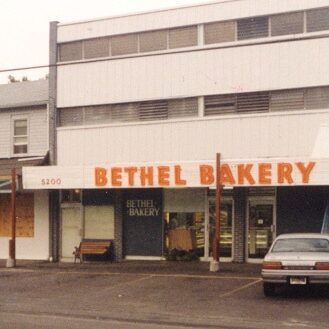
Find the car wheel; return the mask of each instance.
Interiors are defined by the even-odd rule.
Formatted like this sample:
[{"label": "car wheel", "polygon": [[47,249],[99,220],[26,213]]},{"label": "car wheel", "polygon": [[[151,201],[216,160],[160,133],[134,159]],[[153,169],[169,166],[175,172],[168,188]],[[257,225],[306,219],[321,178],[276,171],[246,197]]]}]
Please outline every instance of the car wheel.
[{"label": "car wheel", "polygon": [[263,283],[263,289],[264,295],[268,297],[273,296],[275,296],[276,289],[276,285],[274,283],[264,282]]}]

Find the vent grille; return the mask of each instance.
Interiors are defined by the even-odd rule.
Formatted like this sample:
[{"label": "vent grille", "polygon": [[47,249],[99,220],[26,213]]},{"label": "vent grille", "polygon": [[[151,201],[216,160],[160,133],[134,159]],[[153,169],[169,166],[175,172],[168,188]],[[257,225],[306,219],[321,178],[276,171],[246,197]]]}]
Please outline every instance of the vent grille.
[{"label": "vent grille", "polygon": [[198,116],[198,99],[196,98],[185,98],[187,99],[169,100],[168,103],[168,117],[169,119],[178,118],[190,117],[194,117]]},{"label": "vent grille", "polygon": [[235,28],[236,24],[233,20],[229,22],[219,22],[207,24],[204,27],[204,40],[205,44],[210,44],[226,42],[235,41]]},{"label": "vent grille", "polygon": [[59,114],[59,122],[60,126],[74,126],[83,125],[83,109],[82,107],[78,107],[76,108],[72,108],[60,109]]},{"label": "vent grille", "polygon": [[237,21],[238,40],[242,40],[256,38],[268,37],[269,33],[269,21],[268,17],[257,17],[253,18],[243,19]]},{"label": "vent grille", "polygon": [[84,110],[84,124],[100,124],[104,123],[105,124],[111,122],[111,111],[110,106],[109,106],[103,105],[105,106],[95,106],[85,107]]},{"label": "vent grille", "polygon": [[111,53],[113,56],[137,53],[138,47],[138,38],[137,34],[129,34],[127,35],[117,36],[111,38]]},{"label": "vent grille", "polygon": [[238,94],[237,97],[237,111],[240,112],[261,112],[268,111],[269,109],[269,92],[261,92],[257,93],[248,93]]},{"label": "vent grille", "polygon": [[274,187],[262,187],[252,188],[252,187],[248,189],[248,195],[251,196],[275,196],[276,192],[276,188]]},{"label": "vent grille", "polygon": [[321,87],[317,88],[314,88],[306,89],[305,96],[305,105],[306,109],[322,109],[326,108],[329,109],[329,87]]},{"label": "vent grille", "polygon": [[215,95],[211,96],[206,96],[205,99],[205,116],[216,115],[231,113],[235,112],[237,107],[236,102],[236,95]]},{"label": "vent grille", "polygon": [[144,121],[145,120],[159,120],[168,119],[168,103],[165,99],[164,101],[155,101],[145,102],[139,103],[138,110],[139,108],[139,119]]},{"label": "vent grille", "polygon": [[304,90],[287,90],[289,91],[284,91],[272,92],[271,97],[271,101],[270,110],[273,111],[293,110],[297,110],[304,109]]},{"label": "vent grille", "polygon": [[111,118],[113,122],[122,122],[137,121],[139,120],[138,109],[137,103],[127,103],[123,104],[119,104],[111,105]]},{"label": "vent grille", "polygon": [[302,12],[298,12],[296,13],[292,13],[279,15],[271,16],[271,35],[274,36],[303,33],[304,25],[304,13]]},{"label": "vent grille", "polygon": [[329,8],[319,8],[321,9],[317,9],[311,10],[306,12],[307,20],[307,32],[314,32],[318,31],[327,30],[329,29]]},{"label": "vent grille", "polygon": [[109,38],[100,38],[96,39],[93,39],[85,41],[84,42],[84,58],[88,59],[101,57],[105,57],[109,56]]},{"label": "vent grille", "polygon": [[68,61],[81,60],[82,58],[82,42],[80,41],[78,42],[73,42],[59,45],[59,60],[62,61]]},{"label": "vent grille", "polygon": [[142,32],[139,36],[139,40],[140,52],[147,52],[154,51],[163,50],[167,49],[167,36],[168,32],[165,30],[161,31],[155,31],[143,33]]},{"label": "vent grille", "polygon": [[196,46],[198,42],[197,33],[197,26],[189,26],[191,27],[186,27],[173,29],[169,30],[169,47],[170,49],[187,47]]}]

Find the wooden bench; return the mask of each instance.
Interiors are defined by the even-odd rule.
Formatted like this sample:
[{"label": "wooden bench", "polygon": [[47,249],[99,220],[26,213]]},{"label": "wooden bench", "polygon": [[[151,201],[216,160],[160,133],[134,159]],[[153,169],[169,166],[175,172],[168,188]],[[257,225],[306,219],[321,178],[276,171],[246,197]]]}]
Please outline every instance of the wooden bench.
[{"label": "wooden bench", "polygon": [[83,255],[104,255],[109,252],[110,249],[112,245],[112,241],[105,241],[107,242],[101,241],[81,241],[79,247],[75,247],[75,250],[73,251],[74,259],[74,263],[76,263],[77,258],[79,258],[81,264],[83,261]]}]

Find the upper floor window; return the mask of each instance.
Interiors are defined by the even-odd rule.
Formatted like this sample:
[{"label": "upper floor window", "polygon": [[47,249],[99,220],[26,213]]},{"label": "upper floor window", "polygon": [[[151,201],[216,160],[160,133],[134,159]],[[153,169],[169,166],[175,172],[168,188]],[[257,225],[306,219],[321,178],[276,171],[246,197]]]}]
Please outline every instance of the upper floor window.
[{"label": "upper floor window", "polygon": [[26,119],[15,119],[13,122],[13,154],[26,154],[28,151],[28,120]]}]

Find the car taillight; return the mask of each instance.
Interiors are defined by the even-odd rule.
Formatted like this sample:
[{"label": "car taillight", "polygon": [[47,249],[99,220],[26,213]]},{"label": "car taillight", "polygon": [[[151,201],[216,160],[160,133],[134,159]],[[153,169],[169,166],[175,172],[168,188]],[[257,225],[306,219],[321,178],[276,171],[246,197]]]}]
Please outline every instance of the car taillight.
[{"label": "car taillight", "polygon": [[329,262],[317,262],[315,265],[315,270],[329,270]]},{"label": "car taillight", "polygon": [[271,270],[277,270],[282,269],[282,263],[280,262],[274,262],[264,261],[262,265],[262,269]]}]

